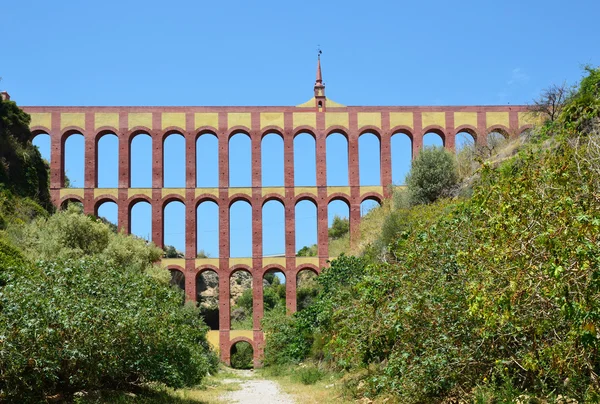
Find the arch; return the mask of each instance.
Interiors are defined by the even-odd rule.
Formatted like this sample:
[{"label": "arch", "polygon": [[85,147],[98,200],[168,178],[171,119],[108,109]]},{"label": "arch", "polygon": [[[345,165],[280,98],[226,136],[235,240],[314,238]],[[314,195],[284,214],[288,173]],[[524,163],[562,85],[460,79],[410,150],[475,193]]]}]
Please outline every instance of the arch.
[{"label": "arch", "polygon": [[284,205],[285,205],[284,198],[282,195],[275,193],[269,193],[271,194],[264,195],[262,199],[262,206],[264,206],[267,202],[272,201],[277,201]]},{"label": "arch", "polygon": [[229,277],[230,289],[230,330],[253,329],[253,323],[254,291],[253,278],[250,270],[243,268],[237,268],[232,271]]},{"label": "arch", "polygon": [[263,256],[285,256],[285,210],[284,205],[280,200],[272,199],[265,202],[262,207],[262,244]]},{"label": "arch", "polygon": [[276,125],[270,125],[265,127],[264,127],[260,130],[262,130],[261,136],[261,140],[265,137],[270,134],[275,134],[279,136],[283,139],[284,135],[283,136],[284,130],[280,127]]},{"label": "arch", "polygon": [[296,308],[298,312],[309,307],[316,299],[320,288],[316,280],[318,272],[315,268],[309,267],[304,267],[296,272]]},{"label": "arch", "polygon": [[264,271],[262,276],[263,294],[263,310],[265,314],[271,311],[276,311],[284,315],[286,311],[286,278],[285,273],[281,268],[271,267]]},{"label": "arch", "polygon": [[261,141],[261,183],[262,187],[273,187],[284,186],[284,143],[283,136],[279,133],[271,131],[263,134]]},{"label": "arch", "polygon": [[219,207],[217,202],[213,200],[204,200],[196,205],[196,231],[197,237],[196,244],[196,258],[216,258],[220,256],[219,245]]},{"label": "arch", "polygon": [[232,368],[237,369],[250,369],[254,367],[253,363],[254,363],[255,348],[251,340],[247,338],[242,337],[238,337],[230,342],[230,364]]},{"label": "arch", "polygon": [[381,153],[380,138],[378,133],[371,131],[365,131],[358,137],[359,167],[359,186],[381,185]]},{"label": "arch", "polygon": [[534,126],[530,124],[526,124],[519,128],[518,132],[518,136],[522,136],[526,134],[526,133],[529,134],[531,133],[534,127]]},{"label": "arch", "polygon": [[362,203],[368,200],[372,200],[376,202],[381,206],[383,203],[383,197],[381,194],[374,192],[370,192],[363,194],[361,197],[361,203]]},{"label": "arch", "polygon": [[350,240],[349,236],[350,230],[350,205],[344,198],[336,198],[328,203],[327,207],[328,217],[328,252],[330,257],[337,257],[343,252],[348,252],[350,245]]},{"label": "arch", "polygon": [[176,266],[170,266],[167,268],[170,272],[171,276],[170,284],[173,286],[177,286],[180,289],[185,292],[185,275],[182,267]]},{"label": "arch", "polygon": [[442,128],[436,125],[432,125],[424,129],[423,133],[423,147],[445,147],[445,134]]},{"label": "arch", "polygon": [[[455,129],[455,133],[459,133],[463,132],[470,135],[476,142],[478,135],[477,129],[474,126],[465,124],[460,126]],[[457,142],[454,143],[457,144]]]},{"label": "arch", "polygon": [[294,186],[316,186],[316,171],[317,167],[316,152],[316,136],[311,132],[304,131],[295,133],[293,141],[294,163]]},{"label": "arch", "polygon": [[151,202],[146,199],[133,199],[129,205],[129,233],[150,242],[152,233],[152,209]]},{"label": "arch", "polygon": [[345,132],[337,131],[331,131],[326,138],[326,168],[327,186],[349,186],[349,152],[348,137]]},{"label": "arch", "polygon": [[204,188],[219,187],[219,139],[215,132],[209,131],[208,130],[198,134],[196,138],[196,187]]},{"label": "arch", "polygon": [[390,144],[391,151],[392,179],[392,183],[395,185],[404,185],[405,183],[406,176],[410,170],[413,157],[412,152],[413,148],[412,146],[413,142],[412,137],[413,136],[402,130],[398,130],[392,133]]},{"label": "arch", "polygon": [[70,204],[74,204],[78,206],[80,209],[82,213],[83,211],[83,203],[82,199],[78,196],[72,195],[66,195],[62,200],[60,204],[60,210],[65,210]]},{"label": "arch", "polygon": [[487,128],[486,131],[486,135],[488,135],[493,132],[495,132],[499,133],[504,137],[507,139],[510,138],[510,134],[511,132],[506,126],[497,124],[499,125],[494,125]]},{"label": "arch", "polygon": [[165,132],[163,136],[163,188],[186,188],[186,147],[184,135],[178,131],[173,130]]},{"label": "arch", "polygon": [[51,136],[47,132],[43,131],[36,131],[32,132],[32,136],[31,141],[33,145],[37,147],[43,159],[47,161],[50,165],[51,159]]},{"label": "arch", "polygon": [[85,170],[85,136],[80,132],[72,130],[64,133],[63,136],[63,151],[62,155],[63,161],[62,165],[64,169],[63,176],[63,187],[72,188],[84,188]]},{"label": "arch", "polygon": [[196,287],[196,301],[200,311],[200,315],[204,320],[207,326],[212,330],[219,330],[219,276],[217,270],[209,269],[205,269],[198,272],[195,277]]},{"label": "arch", "polygon": [[118,188],[119,160],[119,138],[114,132],[106,131],[100,131],[96,137],[96,156],[97,158],[96,173],[97,188]]},{"label": "arch", "polygon": [[464,129],[462,129],[456,133],[455,138],[455,152],[458,153],[464,148],[466,147],[470,148],[474,148],[476,143],[476,137],[472,131]]},{"label": "arch", "polygon": [[248,187],[252,186],[252,146],[250,136],[245,132],[238,132],[232,134],[229,139],[229,151],[228,155],[229,161],[229,187]]},{"label": "arch", "polygon": [[368,197],[363,199],[360,205],[360,214],[362,218],[364,216],[371,212],[371,210],[381,207],[381,202],[378,200],[372,197]]},{"label": "arch", "polygon": [[[296,243],[295,247],[295,251],[299,251],[305,248],[309,249],[303,251],[316,251],[316,246],[318,242],[317,211],[317,205],[313,200],[306,198],[298,201],[295,205],[295,239]],[[318,254],[309,253],[313,256]]]},{"label": "arch", "polygon": [[492,152],[503,146],[509,139],[509,133],[506,128],[500,125],[495,125],[494,129],[488,129],[486,136],[486,142],[488,150]]},{"label": "arch", "polygon": [[130,187],[135,188],[152,188],[152,160],[153,140],[149,133],[142,131],[136,131],[129,137],[130,171]]},{"label": "arch", "polygon": [[[186,213],[185,204],[181,200],[175,199],[167,199],[163,205],[163,246],[170,256],[166,258],[182,258],[185,256],[186,240],[185,217]],[[174,247],[174,252],[170,247]]]},{"label": "arch", "polygon": [[252,206],[246,199],[237,199],[230,204],[229,211],[229,219],[230,257],[252,257],[253,252],[252,221]]}]

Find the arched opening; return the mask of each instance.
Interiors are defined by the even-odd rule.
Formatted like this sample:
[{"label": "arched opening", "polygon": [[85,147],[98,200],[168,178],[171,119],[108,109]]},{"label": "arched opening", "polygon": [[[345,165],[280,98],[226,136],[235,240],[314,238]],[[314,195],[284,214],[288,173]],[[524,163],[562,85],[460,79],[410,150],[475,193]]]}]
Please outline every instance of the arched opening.
[{"label": "arched opening", "polygon": [[525,128],[520,132],[519,137],[527,138],[531,138],[533,134],[533,129],[531,128]]},{"label": "arched opening", "polygon": [[284,186],[284,146],[283,139],[278,133],[270,133],[262,138],[261,145],[261,168],[262,181],[261,183],[263,187],[269,187]]},{"label": "arched opening", "polygon": [[460,178],[467,178],[477,169],[478,165],[476,158],[477,150],[474,136],[470,132],[463,131],[456,134],[455,141],[456,160],[457,172]]},{"label": "arched opening", "polygon": [[444,140],[440,135],[440,134],[433,132],[427,132],[423,137],[423,146],[426,147],[444,147]]},{"label": "arched opening", "polygon": [[60,211],[65,210],[72,206],[76,207],[80,212],[83,212],[83,203],[80,201],[76,199],[67,199],[62,202],[60,206]]},{"label": "arched opening", "polygon": [[175,200],[166,204],[164,208],[163,245],[166,258],[184,258],[185,254],[185,242],[186,238],[185,227],[185,205],[181,201]]},{"label": "arched opening", "polygon": [[296,280],[297,284],[296,291],[297,307],[297,311],[303,310],[311,306],[316,299],[319,293],[320,287],[317,281],[317,274],[311,269],[302,269],[297,274]]},{"label": "arched opening", "polygon": [[196,213],[196,228],[197,240],[197,258],[219,258],[219,207],[214,201],[204,201],[197,206]]},{"label": "arched opening", "polygon": [[185,276],[183,272],[179,270],[175,269],[169,269],[171,275],[170,284],[173,286],[177,286],[181,291],[185,292]]},{"label": "arched opening", "polygon": [[342,200],[333,200],[328,205],[328,252],[330,257],[337,257],[343,252],[348,253],[350,246],[350,224],[349,220],[350,212],[348,204]]},{"label": "arched opening", "polygon": [[252,184],[252,166],[251,139],[246,133],[237,133],[229,139],[229,187],[250,187]]},{"label": "arched opening", "polygon": [[370,198],[369,198],[362,201],[360,207],[360,211],[361,217],[362,217],[370,213],[373,209],[377,209],[381,206],[379,202],[377,200]]},{"label": "arched opening", "polygon": [[149,241],[151,240],[152,226],[152,211],[151,204],[146,201],[138,201],[131,207],[130,216],[130,233],[138,237]]},{"label": "arched opening", "polygon": [[113,133],[108,133],[103,135],[98,139],[97,146],[97,188],[118,188],[119,160],[119,138]]},{"label": "arched opening", "polygon": [[295,205],[295,236],[297,256],[317,256],[318,252],[317,241],[318,241],[317,224],[317,208],[314,202],[307,200],[302,200]]},{"label": "arched opening", "polygon": [[68,188],[84,188],[85,167],[84,169],[85,157],[84,150],[85,144],[85,140],[83,135],[79,133],[73,133],[66,138],[64,145],[64,153],[63,157],[64,163],[64,178],[63,187]]},{"label": "arched opening", "polygon": [[198,137],[196,141],[196,186],[202,188],[219,187],[219,160],[218,139],[216,135],[212,133],[205,133]]},{"label": "arched opening", "polygon": [[186,158],[185,137],[181,134],[176,132],[169,135],[164,139],[163,146],[163,183],[165,188],[184,188],[186,185],[186,169],[185,171]]},{"label": "arched opening", "polygon": [[252,207],[246,200],[238,200],[230,206],[229,224],[230,240],[230,257],[252,257]]},{"label": "arched opening", "polygon": [[333,133],[328,135],[326,141],[326,158],[327,186],[348,186],[349,182],[348,166],[348,142],[345,136],[340,133]]},{"label": "arched opening", "polygon": [[391,138],[391,151],[392,173],[392,183],[395,185],[404,185],[408,172],[410,171],[412,159],[412,140],[406,133],[395,133]]},{"label": "arched opening", "polygon": [[196,280],[196,299],[200,312],[200,314],[207,326],[212,330],[219,330],[219,278],[217,273],[212,270],[205,270],[197,275]]},{"label": "arched opening", "polygon": [[504,131],[496,130],[488,133],[487,138],[487,146],[491,154],[496,152],[507,144],[508,138],[508,134],[503,132]]},{"label": "arched opening", "polygon": [[183,272],[179,270],[175,269],[169,269],[171,275],[170,284],[173,287],[177,287],[182,292],[181,297],[181,303],[184,304],[185,302],[185,276]]},{"label": "arched opening", "polygon": [[294,137],[294,186],[316,186],[316,146],[315,139],[310,133],[300,133]]},{"label": "arched opening", "polygon": [[230,314],[231,330],[253,330],[253,292],[252,275],[246,270],[235,270],[230,277]]},{"label": "arched opening", "polygon": [[51,163],[51,139],[49,134],[45,133],[37,133],[32,140],[32,144],[37,147],[42,157],[46,162]]},{"label": "arched opening", "polygon": [[263,256],[269,257],[274,256],[285,257],[285,211],[284,206],[279,200],[270,200],[263,205],[262,210],[262,230]]},{"label": "arched opening", "polygon": [[365,133],[359,136],[359,172],[360,186],[381,185],[380,161],[381,159],[380,144],[380,140],[374,133]]},{"label": "arched opening", "polygon": [[96,216],[111,227],[115,231],[117,230],[118,218],[118,205],[113,201],[105,201],[99,204],[97,208],[97,212]]},{"label": "arched opening", "polygon": [[251,344],[245,341],[239,341],[231,346],[230,357],[230,363],[232,368],[237,369],[253,369],[253,348]]},{"label": "arched opening", "polygon": [[268,316],[269,314],[282,315],[286,313],[286,279],[284,273],[276,269],[266,271],[263,277],[263,303],[264,315]]},{"label": "arched opening", "polygon": [[152,140],[151,136],[145,133],[141,133],[134,136],[131,141],[130,148],[130,183],[132,188],[152,188]]}]

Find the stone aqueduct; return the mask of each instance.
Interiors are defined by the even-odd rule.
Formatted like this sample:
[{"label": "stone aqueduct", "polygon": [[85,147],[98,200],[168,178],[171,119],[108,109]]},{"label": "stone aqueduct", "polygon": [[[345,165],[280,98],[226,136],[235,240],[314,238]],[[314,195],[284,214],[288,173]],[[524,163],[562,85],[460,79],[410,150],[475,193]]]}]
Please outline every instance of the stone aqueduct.
[{"label": "stone aqueduct", "polygon": [[[325,98],[319,65],[313,98],[308,103],[290,107],[23,107],[32,116],[31,129],[33,136],[43,133],[50,134],[51,154],[51,194],[56,207],[69,200],[81,201],[86,213],[96,214],[99,205],[108,199],[118,204],[118,228],[130,232],[130,208],[141,199],[152,206],[152,241],[159,246],[163,246],[163,215],[165,205],[174,200],[182,201],[186,210],[186,235],[185,258],[162,260],[166,268],[180,270],[185,276],[185,292],[188,300],[196,300],[196,277],[205,270],[214,270],[219,276],[219,330],[209,332],[209,341],[219,349],[222,360],[228,364],[232,345],[242,339],[253,345],[255,365],[259,365],[264,345],[264,336],[259,326],[263,312],[263,276],[268,270],[281,270],[286,276],[286,304],[290,313],[296,310],[296,275],[300,270],[309,269],[318,273],[328,260],[328,203],[339,198],[350,206],[351,243],[357,241],[360,218],[360,205],[366,198],[380,201],[389,196],[391,180],[391,137],[400,132],[411,138],[413,157],[422,146],[424,134],[433,132],[441,137],[447,149],[454,150],[456,133],[469,132],[478,144],[485,144],[487,134],[495,130],[513,138],[531,127],[532,121],[525,106],[396,107],[346,107]],[[253,331],[230,330],[230,277],[237,270],[249,271],[253,281]],[[219,258],[196,258],[196,208],[202,201],[214,201],[219,207]],[[246,200],[252,206],[252,257],[229,258],[229,207],[238,200]],[[285,257],[263,257],[261,207],[269,200],[279,200],[285,208]],[[317,208],[318,257],[296,257],[294,204],[306,199],[313,201]],[[172,132],[184,135],[186,148],[186,188],[163,188],[163,141]],[[229,187],[228,140],[237,133],[245,133],[251,138],[252,187],[238,188]],[[284,187],[261,187],[261,138],[270,133],[281,135],[284,145]],[[218,138],[219,186],[214,188],[196,188],[196,139],[207,132]],[[326,137],[334,132],[343,134],[348,140],[349,185],[342,187],[327,186],[326,178]],[[152,139],[152,188],[130,188],[130,147],[133,137],[141,133],[149,134]],[[307,132],[316,140],[316,187],[294,187],[294,136]],[[359,186],[358,137],[367,132],[375,134],[380,140],[380,186]],[[97,188],[98,140],[108,133],[117,135],[119,147],[118,188]],[[83,188],[64,188],[64,152],[66,139],[74,133],[83,134],[85,143],[85,179]]]}]

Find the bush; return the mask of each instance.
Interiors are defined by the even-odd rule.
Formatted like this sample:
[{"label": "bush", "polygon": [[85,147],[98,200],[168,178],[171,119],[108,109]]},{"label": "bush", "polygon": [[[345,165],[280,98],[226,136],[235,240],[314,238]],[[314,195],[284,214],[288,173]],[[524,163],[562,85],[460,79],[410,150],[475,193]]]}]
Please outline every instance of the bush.
[{"label": "bush", "polygon": [[0,331],[2,347],[0,365],[0,397],[10,400],[16,398],[41,400],[45,396],[60,392],[68,394],[84,389],[121,388],[130,383],[158,381],[173,387],[191,386],[197,384],[207,372],[216,366],[216,358],[209,348],[205,336],[207,328],[199,318],[198,310],[192,307],[181,308],[181,292],[168,287],[134,267],[117,267],[100,259],[80,259],[52,263],[43,261],[33,267],[30,277],[19,276],[10,270],[0,298]]},{"label": "bush", "polygon": [[411,204],[426,204],[431,203],[444,196],[448,196],[457,183],[458,177],[455,165],[454,156],[442,147],[424,147],[413,161],[411,169],[406,179],[407,188],[409,192]]},{"label": "bush", "polygon": [[300,367],[298,371],[298,377],[304,385],[313,385],[319,381],[323,378],[324,374],[320,369],[314,366],[307,366],[305,367]]}]

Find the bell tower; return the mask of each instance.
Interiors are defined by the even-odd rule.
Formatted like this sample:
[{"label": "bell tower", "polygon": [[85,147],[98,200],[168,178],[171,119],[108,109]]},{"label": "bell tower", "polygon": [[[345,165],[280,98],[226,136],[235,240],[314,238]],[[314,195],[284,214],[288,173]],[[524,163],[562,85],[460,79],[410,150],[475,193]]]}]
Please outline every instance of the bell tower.
[{"label": "bell tower", "polygon": [[319,48],[318,55],[318,60],[316,76],[316,81],[314,87],[314,91],[315,105],[317,112],[326,112],[326,107],[325,86],[322,80],[322,74],[321,70],[320,57],[322,52]]}]

